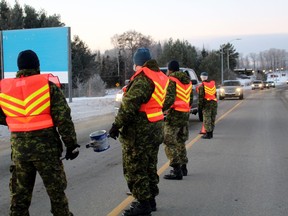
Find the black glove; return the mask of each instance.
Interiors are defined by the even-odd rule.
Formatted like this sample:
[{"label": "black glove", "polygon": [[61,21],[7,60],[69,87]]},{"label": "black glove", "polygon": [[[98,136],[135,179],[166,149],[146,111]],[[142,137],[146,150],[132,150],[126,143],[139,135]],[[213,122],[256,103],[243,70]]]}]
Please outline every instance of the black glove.
[{"label": "black glove", "polygon": [[70,159],[71,160],[75,159],[79,154],[79,149],[77,149],[81,146],[77,144],[72,147],[67,147],[66,152],[65,159],[68,160]]},{"label": "black glove", "polygon": [[118,138],[120,131],[119,133],[119,128],[114,124],[116,123],[113,123],[111,129],[109,131],[109,136],[114,139],[116,140]]}]

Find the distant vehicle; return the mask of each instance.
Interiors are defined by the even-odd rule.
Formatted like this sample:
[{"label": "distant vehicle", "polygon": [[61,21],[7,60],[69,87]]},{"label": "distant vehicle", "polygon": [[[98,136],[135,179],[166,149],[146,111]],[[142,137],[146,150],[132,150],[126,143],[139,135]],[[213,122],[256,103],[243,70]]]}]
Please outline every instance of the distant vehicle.
[{"label": "distant vehicle", "polygon": [[[198,117],[200,121],[203,121],[203,117],[202,110],[198,109],[198,93],[196,90],[197,87],[201,84],[194,70],[190,68],[184,68],[182,67],[181,66],[180,71],[184,72],[189,76],[192,83],[193,91],[193,101],[192,106],[190,112],[191,113],[195,115],[198,114]],[[163,73],[167,74],[168,67],[160,67],[160,69]]]},{"label": "distant vehicle", "polygon": [[243,86],[242,86],[240,81],[238,80],[224,80],[222,85],[220,86],[219,93],[219,100],[222,100],[226,98],[235,98],[235,97],[241,100],[244,98],[243,90]]},{"label": "distant vehicle", "polygon": [[269,89],[270,87],[270,85],[268,81],[263,81],[264,87],[265,88]]},{"label": "distant vehicle", "polygon": [[275,88],[276,85],[274,81],[268,81],[269,87]]},{"label": "distant vehicle", "polygon": [[264,88],[264,84],[262,80],[254,80],[252,83],[251,88],[252,86],[252,90],[256,89],[260,89],[263,90]]},{"label": "distant vehicle", "polygon": [[124,92],[124,90],[123,90],[128,84],[130,80],[125,80],[125,86],[119,90],[116,94],[114,106],[115,115],[117,115],[119,109],[121,104]]}]

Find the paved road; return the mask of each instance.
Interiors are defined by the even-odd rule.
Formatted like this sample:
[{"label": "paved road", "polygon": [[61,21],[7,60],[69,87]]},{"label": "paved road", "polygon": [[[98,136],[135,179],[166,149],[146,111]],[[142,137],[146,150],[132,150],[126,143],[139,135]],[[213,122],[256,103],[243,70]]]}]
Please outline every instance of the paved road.
[{"label": "paved road", "polygon": [[[188,166],[189,174],[181,181],[169,181],[163,179],[163,174],[169,172],[167,160],[161,145],[159,155],[158,172],[160,176],[160,193],[157,199],[158,211],[152,214],[158,216],[271,216],[287,216],[288,210],[287,204],[288,200],[287,186],[288,176],[288,148],[286,135],[288,131],[288,87],[284,86],[262,91],[254,91],[246,90],[244,101],[234,100],[227,100],[219,101],[218,117],[213,140],[202,140],[198,133],[202,125],[196,116],[190,116],[190,138],[187,144],[189,162]],[[113,115],[107,115],[100,119],[96,118],[77,125],[78,139],[82,145],[81,154],[75,161],[64,161],[68,180],[67,195],[69,199],[71,209],[76,216],[116,216],[128,205],[132,198],[126,195],[127,188],[122,173],[121,147],[118,141],[108,139],[112,148],[99,154],[84,148],[89,132],[100,129],[109,129],[113,119]],[[0,215],[8,215],[9,203],[8,183],[10,175],[8,171],[9,161],[9,150],[1,150],[0,155]],[[30,209],[31,216],[49,216],[49,200],[42,183],[38,177],[35,187],[32,202]]]}]

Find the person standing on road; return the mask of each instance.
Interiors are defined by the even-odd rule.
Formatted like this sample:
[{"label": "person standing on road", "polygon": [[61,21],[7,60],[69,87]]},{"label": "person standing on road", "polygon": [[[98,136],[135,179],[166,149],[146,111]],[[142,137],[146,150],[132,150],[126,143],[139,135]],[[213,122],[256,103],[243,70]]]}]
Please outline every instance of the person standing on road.
[{"label": "person standing on road", "polygon": [[155,198],[159,192],[158,184],[159,178],[157,171],[158,153],[160,144],[162,144],[164,137],[164,115],[162,111],[163,106],[169,81],[167,76],[161,72],[157,63],[151,56],[149,49],[143,48],[139,48],[135,53],[133,58],[135,74],[132,76],[124,94],[121,106],[109,132],[110,137],[116,139],[120,135],[119,139],[122,144],[123,168],[124,175],[129,189],[137,201],[131,204],[130,209],[124,211],[122,215],[127,216],[150,215],[152,211],[156,211],[156,203]]},{"label": "person standing on road", "polygon": [[179,63],[174,60],[169,62],[168,67],[169,85],[167,91],[166,98],[163,106],[165,111],[168,110],[165,121],[164,132],[164,147],[167,158],[170,160],[170,166],[174,169],[168,174],[164,175],[164,179],[175,180],[181,180],[183,176],[187,176],[187,165],[188,161],[186,148],[185,147],[185,143],[188,139],[189,135],[189,130],[188,126],[189,122],[190,109],[192,105],[193,97],[192,85],[191,81],[189,77],[186,73],[179,71]]},{"label": "person standing on road", "polygon": [[208,80],[208,73],[206,72],[202,72],[200,76],[202,83],[199,87],[198,89],[199,93],[198,108],[202,110],[203,114],[203,122],[206,132],[207,133],[202,136],[203,139],[209,139],[213,138],[213,131],[214,131],[218,105],[217,102],[217,95],[215,81],[213,80]]},{"label": "person standing on road", "polygon": [[[41,177],[51,202],[51,213],[55,216],[72,216],[73,214],[69,211],[68,200],[64,192],[67,186],[67,182],[62,161],[60,159],[63,149],[62,140],[67,149],[65,158],[72,160],[76,158],[79,154],[78,147],[74,125],[71,118],[71,111],[61,90],[57,85],[60,84],[58,78],[47,74],[40,74],[40,64],[37,54],[31,50],[24,50],[18,54],[17,64],[19,69],[15,78],[9,78],[1,80],[0,107],[0,124],[8,125],[11,135],[11,156],[13,163],[10,168],[12,174],[9,185],[11,194],[10,216],[29,216],[29,210],[37,171]],[[52,79],[57,80],[56,84],[48,81]]]}]

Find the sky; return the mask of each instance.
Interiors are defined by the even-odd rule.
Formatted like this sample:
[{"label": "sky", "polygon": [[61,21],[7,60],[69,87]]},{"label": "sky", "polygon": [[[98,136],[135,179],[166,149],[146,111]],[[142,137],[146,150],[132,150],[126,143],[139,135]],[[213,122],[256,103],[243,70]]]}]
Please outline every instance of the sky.
[{"label": "sky", "polygon": [[[272,48],[288,50],[288,27],[287,29],[288,15],[287,11],[288,5],[288,0],[197,0],[110,0],[82,0],[78,1],[64,0],[17,0],[21,6],[28,5],[36,9],[36,11],[45,10],[48,15],[56,14],[61,16],[61,21],[71,28],[71,37],[78,35],[87,45],[92,51],[97,50],[103,52],[108,49],[112,49],[111,39],[115,34],[119,35],[127,31],[134,30],[147,36],[151,36],[153,40],[163,42],[170,38],[174,39],[186,40],[192,45],[200,49],[205,48],[209,50],[214,50],[219,49],[221,44],[232,43],[236,51],[245,55],[252,53],[258,53]],[[5,0],[12,6],[15,4],[15,0]]]}]

